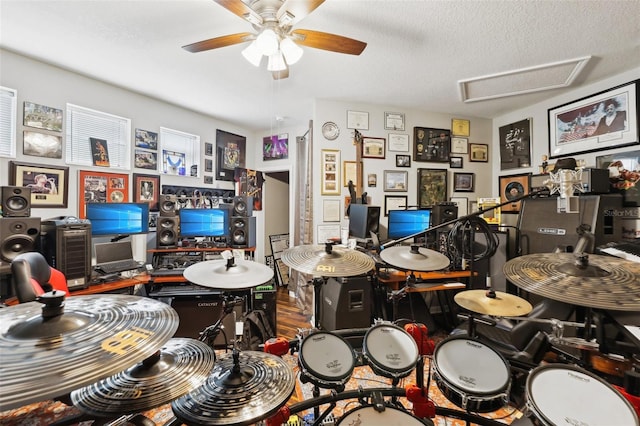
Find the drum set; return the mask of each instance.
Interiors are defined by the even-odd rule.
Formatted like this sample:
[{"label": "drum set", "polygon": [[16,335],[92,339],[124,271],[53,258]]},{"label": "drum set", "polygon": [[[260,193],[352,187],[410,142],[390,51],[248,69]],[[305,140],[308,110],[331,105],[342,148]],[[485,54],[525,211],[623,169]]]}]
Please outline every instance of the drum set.
[{"label": "drum set", "polygon": [[[526,420],[535,425],[578,424],[638,425],[639,401],[580,362],[551,362],[532,367],[527,373],[524,405],[512,406],[514,368],[511,360],[490,343],[475,336],[472,327],[467,335],[448,336],[435,345],[424,325],[408,322],[377,320],[368,329],[326,331],[317,327],[299,330],[295,339],[274,338],[264,343],[264,351],[241,350],[235,344],[232,351],[216,354],[211,343],[221,320],[204,330],[200,340],[173,337],[178,325],[177,313],[168,305],[152,299],[123,295],[65,296],[56,290],[32,302],[0,309],[0,412],[55,398],[75,407],[81,414],[57,421],[56,426],[92,420],[97,424],[149,424],[141,413],[170,403],[173,416],[165,425],[251,425],[260,422],[269,426],[286,424],[291,415],[314,412],[309,424],[320,425],[330,417],[340,401],[355,401],[356,407],[346,405],[337,420],[337,425],[433,425],[436,416],[458,419],[468,424],[503,425],[502,421],[487,414],[506,408],[524,413]],[[508,279],[523,291],[592,309],[614,309],[631,312],[640,309],[640,265],[608,257],[556,254],[523,256],[506,262],[504,269]],[[368,254],[338,246],[299,246],[285,251],[282,258],[287,266],[315,277],[339,277],[369,273],[375,264]],[[264,283],[273,276],[272,269],[254,262],[228,260],[199,262],[185,270],[185,277],[194,284],[230,290],[246,289]],[[532,304],[517,296],[497,291],[469,290],[456,293],[455,302],[469,313],[470,321],[506,317],[526,320]],[[401,246],[384,249],[380,257],[395,268],[414,271],[438,270],[447,266],[441,254],[427,249]],[[369,369],[383,385],[370,388],[352,386],[356,369]],[[289,405],[298,380],[312,386],[312,397]],[[431,379],[449,404],[435,405]],[[588,347],[590,324],[585,320],[582,348]],[[360,346],[349,344],[354,335],[363,340]]]}]

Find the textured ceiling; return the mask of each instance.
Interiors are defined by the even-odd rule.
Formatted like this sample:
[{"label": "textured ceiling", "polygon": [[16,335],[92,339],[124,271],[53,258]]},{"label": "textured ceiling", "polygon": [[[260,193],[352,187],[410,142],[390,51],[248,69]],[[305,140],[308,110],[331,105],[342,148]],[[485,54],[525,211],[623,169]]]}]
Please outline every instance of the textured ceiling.
[{"label": "textured ceiling", "polygon": [[[294,27],[334,33],[367,42],[368,46],[359,57],[307,48],[300,62],[290,67],[290,78],[274,81],[266,68],[254,68],[240,54],[243,44],[200,53],[188,53],[180,47],[197,41],[233,33],[252,31],[251,25],[210,0],[65,1],[0,0],[0,46],[4,48],[255,130],[275,127],[275,116],[284,118],[278,125],[289,126],[305,125],[312,116],[312,99],[317,98],[394,106],[401,112],[404,108],[449,113],[453,115],[492,118],[557,95],[568,88],[469,103],[462,102],[457,81],[588,56],[592,57],[572,86],[593,82],[640,66],[640,1],[550,1],[529,0],[495,1],[328,0]],[[535,84],[536,76],[527,76]]]}]

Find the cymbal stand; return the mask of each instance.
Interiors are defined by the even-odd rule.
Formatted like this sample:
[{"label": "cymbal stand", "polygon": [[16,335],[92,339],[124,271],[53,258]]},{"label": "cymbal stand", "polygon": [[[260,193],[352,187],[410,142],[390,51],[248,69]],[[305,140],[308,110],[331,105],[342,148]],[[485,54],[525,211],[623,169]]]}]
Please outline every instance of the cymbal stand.
[{"label": "cymbal stand", "polygon": [[[223,327],[223,321],[226,317],[228,315],[232,313],[237,305],[244,302],[244,298],[223,293],[222,298],[223,298],[222,305],[223,308],[218,319],[214,324],[207,327],[200,333],[198,340],[199,340],[205,343],[213,349],[215,344],[215,340],[220,333]],[[229,347],[226,335],[225,334],[225,348]],[[214,361],[215,359],[215,353],[214,355]]]},{"label": "cymbal stand", "polygon": [[320,329],[320,312],[321,306],[320,302],[321,298],[321,291],[322,285],[327,283],[328,277],[314,277],[312,280],[312,284],[314,288],[314,319],[315,317],[314,325],[316,329]]},{"label": "cymbal stand", "polygon": [[393,290],[389,293],[388,298],[392,303],[392,321],[396,321],[398,313],[398,304],[399,300],[405,296],[407,292],[407,288],[411,287],[415,287],[416,278],[413,272],[410,272],[405,281],[405,286],[398,290]]}]

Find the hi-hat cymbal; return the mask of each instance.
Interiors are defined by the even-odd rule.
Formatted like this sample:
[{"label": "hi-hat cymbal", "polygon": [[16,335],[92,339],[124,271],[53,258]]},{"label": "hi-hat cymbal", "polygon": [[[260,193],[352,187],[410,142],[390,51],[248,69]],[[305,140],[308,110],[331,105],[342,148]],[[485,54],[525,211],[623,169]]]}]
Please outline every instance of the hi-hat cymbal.
[{"label": "hi-hat cymbal", "polygon": [[172,409],[175,416],[187,424],[210,425],[248,425],[256,423],[273,415],[284,405],[291,396],[295,387],[295,378],[292,368],[278,356],[262,352],[252,351],[246,351],[227,356],[219,360],[204,384],[172,402]]},{"label": "hi-hat cymbal", "polygon": [[[70,297],[64,301],[64,312],[49,316],[53,305],[48,305],[43,311],[43,303],[30,302],[8,307],[0,310],[0,411],[65,395],[74,390],[120,372],[155,353],[177,330],[179,320],[176,311],[167,304],[152,299],[126,295],[91,295]],[[43,301],[53,300],[52,292],[41,296]]]},{"label": "hi-hat cymbal", "polygon": [[468,290],[457,293],[454,297],[455,302],[462,307],[473,312],[486,315],[499,316],[513,316],[513,317],[525,315],[531,312],[532,306],[529,302],[517,296],[498,291],[490,292],[486,290]]},{"label": "hi-hat cymbal", "polygon": [[615,257],[590,254],[585,258],[572,253],[545,253],[543,254],[533,254],[517,257],[506,262],[503,269],[507,279],[525,291],[558,301],[586,307],[625,311],[636,311],[640,309],[640,264]]},{"label": "hi-hat cymbal", "polygon": [[300,272],[316,276],[331,277],[344,277],[365,274],[372,270],[375,265],[374,260],[366,254],[359,251],[340,247],[329,244],[323,245],[304,245],[298,246],[285,250],[282,255],[282,261],[291,268]]},{"label": "hi-hat cymbal", "polygon": [[184,338],[172,338],[155,354],[122,372],[86,387],[71,392],[71,399],[75,407],[88,414],[96,416],[104,416],[136,413],[151,409],[170,402],[200,386],[207,378],[214,366],[215,355],[213,349],[204,343],[194,339]]},{"label": "hi-hat cymbal", "polygon": [[273,269],[263,264],[254,261],[242,260],[236,261],[232,258],[225,260],[213,260],[196,263],[186,268],[182,275],[190,282],[204,287],[228,290],[237,290],[249,288],[264,284],[273,278],[274,273]]},{"label": "hi-hat cymbal", "polygon": [[443,269],[449,266],[450,262],[448,257],[436,251],[414,245],[409,246],[393,246],[385,249],[380,252],[381,259],[386,263],[394,267],[405,270],[418,272],[423,271],[434,271]]}]

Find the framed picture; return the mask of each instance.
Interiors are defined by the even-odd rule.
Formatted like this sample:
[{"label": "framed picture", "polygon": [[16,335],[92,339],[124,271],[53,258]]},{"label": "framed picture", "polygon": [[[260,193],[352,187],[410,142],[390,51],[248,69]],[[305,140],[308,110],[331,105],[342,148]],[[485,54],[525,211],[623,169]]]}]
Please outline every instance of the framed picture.
[{"label": "framed picture", "polygon": [[388,151],[406,152],[410,151],[409,150],[409,134],[402,134],[390,133],[388,136]]},{"label": "framed picture", "polygon": [[436,129],[432,128],[414,127],[414,141],[413,160],[423,162],[435,162],[448,163],[450,154],[451,142],[450,130],[446,129]]},{"label": "framed picture", "polygon": [[453,136],[461,136],[466,137],[470,136],[470,121],[466,119],[459,119],[453,118],[451,128]]},{"label": "framed picture", "polygon": [[263,137],[263,161],[279,159],[288,159],[288,134],[284,133],[286,134],[273,135],[269,137]]},{"label": "framed picture", "polygon": [[26,187],[31,189],[31,206],[39,208],[67,208],[68,204],[68,194],[69,168],[57,166],[33,164],[9,161],[9,185],[14,186]]},{"label": "framed picture", "polygon": [[[529,193],[530,191],[531,173],[524,173],[526,174],[521,174],[505,176],[499,176],[499,183],[500,203],[504,203]],[[512,203],[503,205],[501,208],[501,212],[506,213],[519,213],[521,206],[521,201],[517,201]]]},{"label": "framed picture", "polygon": [[133,198],[134,202],[148,202],[150,211],[159,211],[160,180],[160,175],[148,175],[133,173]]},{"label": "framed picture", "polygon": [[211,159],[205,159],[204,162],[204,171],[207,172],[213,172],[213,160]]},{"label": "framed picture", "polygon": [[385,159],[385,144],[386,140],[384,138],[362,137],[362,158],[368,158]]},{"label": "framed picture", "polygon": [[153,150],[157,150],[158,133],[136,128],[135,131],[135,147]]},{"label": "framed picture", "polygon": [[548,110],[549,136],[549,158],[555,158],[605,150],[638,144],[639,140],[637,82],[633,81]]},{"label": "framed picture", "polygon": [[354,185],[355,187],[359,187],[359,186],[362,181],[362,163],[359,164],[355,161],[343,161],[343,186],[347,187],[350,180]]},{"label": "framed picture", "polygon": [[348,110],[347,113],[347,128],[351,129],[364,130],[369,130],[369,112],[353,111]]},{"label": "framed picture", "polygon": [[134,163],[136,168],[140,168],[153,170],[157,170],[157,153],[152,151],[148,151],[140,149],[135,149],[134,158]]},{"label": "framed picture", "polygon": [[213,184],[214,178],[213,180],[213,176],[209,175],[204,175],[204,183],[207,184]]},{"label": "framed picture", "polygon": [[23,153],[26,155],[59,159],[62,158],[62,136],[45,134],[31,131],[23,131]]},{"label": "framed picture", "polygon": [[23,118],[23,125],[25,126],[47,130],[61,132],[62,130],[63,110],[25,101],[24,103]]},{"label": "framed picture", "polygon": [[396,167],[411,167],[411,156],[409,155],[396,155]]},{"label": "framed picture", "polygon": [[474,192],[474,173],[469,173],[455,172],[454,175],[454,185],[453,190],[456,192]]},{"label": "framed picture", "polygon": [[78,189],[79,187],[78,218],[86,218],[86,203],[107,203],[128,202],[129,184],[129,174],[121,174],[91,171],[80,170],[79,174]]},{"label": "framed picture", "polygon": [[405,131],[405,115],[401,113],[389,112],[384,112],[384,128],[388,130]]},{"label": "framed picture", "polygon": [[389,192],[406,192],[408,187],[408,171],[396,171],[386,170],[383,172],[384,184],[383,190]]},{"label": "framed picture", "polygon": [[377,174],[373,173],[371,173],[367,175],[367,186],[370,187],[376,187],[377,185]]},{"label": "framed picture", "polygon": [[503,170],[518,168],[528,168],[531,164],[531,129],[532,119],[523,119],[523,120],[499,127],[500,161],[500,168]]},{"label": "framed picture", "polygon": [[468,152],[468,139],[466,138],[455,137],[451,138],[451,153],[454,154],[467,154]]},{"label": "framed picture", "polygon": [[470,158],[469,158],[471,162],[488,162],[488,144],[478,144],[470,143],[469,146],[470,154]]},{"label": "framed picture", "polygon": [[90,139],[92,156],[94,166],[105,167],[110,167],[110,162],[108,150],[108,144],[106,140],[91,137]]},{"label": "framed picture", "polygon": [[391,210],[406,210],[408,205],[408,197],[405,195],[385,195],[384,210],[384,215],[388,217],[388,212]]},{"label": "framed picture", "polygon": [[218,129],[216,131],[216,180],[234,182],[235,171],[236,167],[245,168],[246,144],[246,137],[238,135]]},{"label": "framed picture", "polygon": [[332,223],[328,224],[321,224],[317,225],[317,231],[316,242],[319,244],[323,244],[326,242],[342,238],[341,237],[341,231],[339,223]]},{"label": "framed picture", "polygon": [[468,199],[465,197],[451,197],[449,201],[454,202],[458,209],[458,218],[460,218],[469,215],[468,210],[469,206]]},{"label": "framed picture", "polygon": [[321,155],[321,169],[322,173],[321,178],[321,195],[340,195],[340,171],[339,167],[340,163],[340,150],[322,150]]},{"label": "framed picture", "polygon": [[596,157],[596,168],[609,169],[609,180],[612,191],[621,193],[623,196],[623,202],[624,206],[636,207],[640,206],[640,150],[633,150],[635,151],[622,152],[614,154]]},{"label": "framed picture", "polygon": [[450,157],[450,165],[449,163],[450,168],[463,168],[463,157]]},{"label": "framed picture", "polygon": [[323,222],[340,222],[340,199],[323,199]]},{"label": "framed picture", "polygon": [[213,156],[213,144],[209,142],[205,142],[204,147],[205,145],[205,156]]},{"label": "framed picture", "polygon": [[434,206],[439,202],[447,201],[447,169],[434,169],[420,168],[418,171],[418,208],[426,208]]}]

